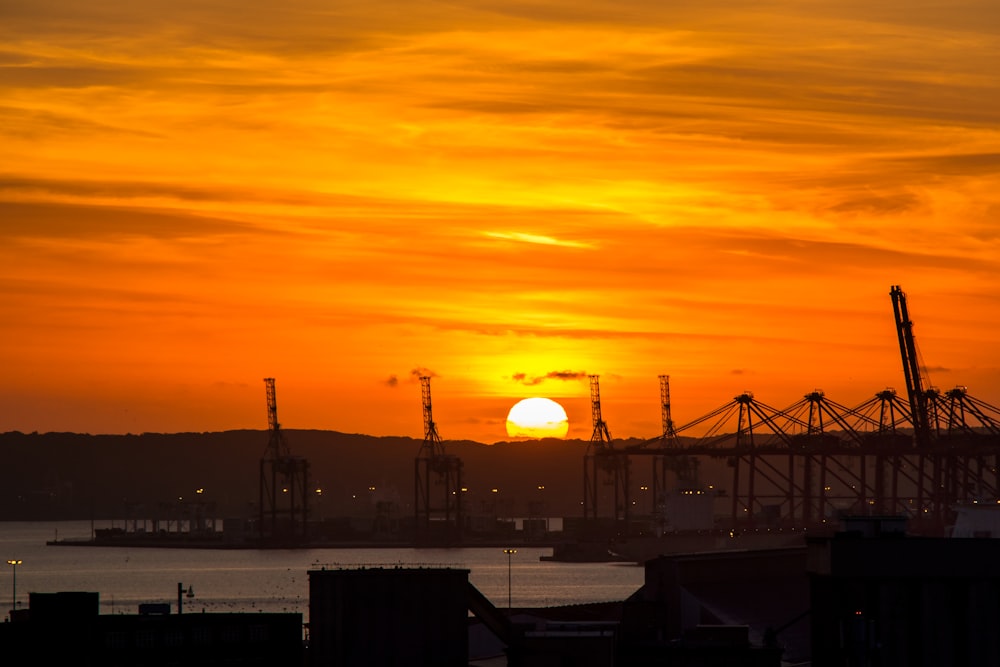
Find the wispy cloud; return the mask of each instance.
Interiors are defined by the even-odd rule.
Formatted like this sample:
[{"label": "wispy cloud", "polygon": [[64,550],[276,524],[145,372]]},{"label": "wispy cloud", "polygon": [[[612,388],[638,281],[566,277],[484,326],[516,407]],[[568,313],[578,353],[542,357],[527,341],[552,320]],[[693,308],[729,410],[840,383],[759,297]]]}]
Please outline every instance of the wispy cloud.
[{"label": "wispy cloud", "polygon": [[593,246],[584,242],[562,240],[547,236],[536,234],[517,232],[503,232],[487,231],[482,233],[488,237],[499,239],[532,244],[556,246],[575,248],[588,248]]},{"label": "wispy cloud", "polygon": [[528,386],[536,386],[548,380],[567,381],[575,381],[588,378],[586,371],[566,371],[552,371],[540,376],[531,376],[522,372],[516,373],[511,376],[512,380],[520,384]]}]

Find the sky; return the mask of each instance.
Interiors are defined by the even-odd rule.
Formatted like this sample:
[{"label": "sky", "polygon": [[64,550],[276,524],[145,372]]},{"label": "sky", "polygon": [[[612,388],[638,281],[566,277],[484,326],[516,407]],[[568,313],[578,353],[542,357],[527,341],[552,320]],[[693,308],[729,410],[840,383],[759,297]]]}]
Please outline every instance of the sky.
[{"label": "sky", "polygon": [[653,437],[660,432],[659,374],[670,375],[673,419],[683,425],[749,391],[767,405],[784,408],[816,388],[843,405],[857,405],[888,386],[904,390],[889,289],[902,285],[929,378],[944,390],[962,384],[978,399],[1000,404],[1000,74],[1000,5],[990,1],[820,1],[472,0],[466,1],[228,0],[0,0],[0,431],[178,432],[267,427],[264,377],[275,377],[281,425],[377,435],[423,436],[419,374],[432,375],[434,417],[442,438],[500,442],[508,409],[521,397],[549,396],[567,408],[571,437],[591,437],[588,375],[599,375],[603,416],[613,437]]}]

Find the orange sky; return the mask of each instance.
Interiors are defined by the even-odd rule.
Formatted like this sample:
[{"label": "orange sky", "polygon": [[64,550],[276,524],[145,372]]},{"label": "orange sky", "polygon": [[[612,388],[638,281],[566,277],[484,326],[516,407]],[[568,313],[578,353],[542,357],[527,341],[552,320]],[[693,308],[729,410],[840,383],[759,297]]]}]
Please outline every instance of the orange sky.
[{"label": "orange sky", "polygon": [[3,0],[0,6],[0,430],[112,433],[266,428],[264,376],[274,376],[283,426],[421,437],[419,368],[432,371],[435,418],[444,439],[503,440],[507,408],[526,395],[556,397],[569,412],[571,438],[590,436],[587,373],[600,373],[604,416],[614,437],[651,437],[659,431],[658,374],[671,374],[674,419],[683,425],[748,389],[770,406],[788,406],[816,387],[849,406],[890,385],[903,389],[888,288],[899,283],[907,293],[919,345],[936,386],[968,385],[970,395],[1000,404],[1000,75],[1000,6],[993,2],[711,2],[474,0],[467,2],[199,1]]}]

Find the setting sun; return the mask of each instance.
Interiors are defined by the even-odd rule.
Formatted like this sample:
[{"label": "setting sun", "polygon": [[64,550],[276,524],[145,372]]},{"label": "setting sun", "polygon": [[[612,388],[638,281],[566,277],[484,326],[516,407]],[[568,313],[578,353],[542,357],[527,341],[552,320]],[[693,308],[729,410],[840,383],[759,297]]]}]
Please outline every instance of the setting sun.
[{"label": "setting sun", "polygon": [[559,403],[547,398],[529,398],[520,401],[511,408],[507,416],[506,429],[509,437],[541,438],[546,437],[564,438],[568,432],[568,420],[565,410]]}]

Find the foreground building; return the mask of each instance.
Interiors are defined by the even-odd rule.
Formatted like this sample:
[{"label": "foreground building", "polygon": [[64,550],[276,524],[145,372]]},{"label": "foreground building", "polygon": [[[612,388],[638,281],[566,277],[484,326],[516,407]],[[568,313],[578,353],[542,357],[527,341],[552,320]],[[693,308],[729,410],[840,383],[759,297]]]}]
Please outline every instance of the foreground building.
[{"label": "foreground building", "polygon": [[0,648],[6,656],[23,656],[28,664],[116,667],[207,667],[219,665],[237,665],[250,667],[279,665],[298,666],[303,664],[302,615],[297,613],[245,613],[175,614],[164,613],[160,605],[154,605],[151,613],[132,615],[99,615],[99,594],[90,592],[30,593],[28,609],[17,612],[11,622],[0,624]]},{"label": "foreground building", "polygon": [[1000,664],[1000,578],[1000,540],[987,538],[924,538],[904,535],[902,522],[896,518],[875,519],[847,525],[848,530],[830,539],[809,540],[808,549],[808,568],[810,579],[812,664],[816,667],[867,667],[871,666],[952,667]]},{"label": "foreground building", "polygon": [[472,648],[477,663],[517,667],[777,667],[781,664],[809,664],[819,667],[951,667],[1000,664],[1000,555],[1000,540],[908,537],[903,521],[892,516],[845,520],[844,531],[832,537],[810,538],[802,547],[661,556],[645,562],[645,584],[625,601],[545,609],[499,610],[469,582],[466,568],[364,568],[309,571],[310,646],[303,649],[301,614],[169,614],[169,605],[154,605],[138,615],[99,615],[97,593],[30,594],[30,608],[14,614],[12,622],[0,625],[1,654],[29,656],[37,664],[160,666],[177,665],[307,665],[319,667],[468,667]]}]

